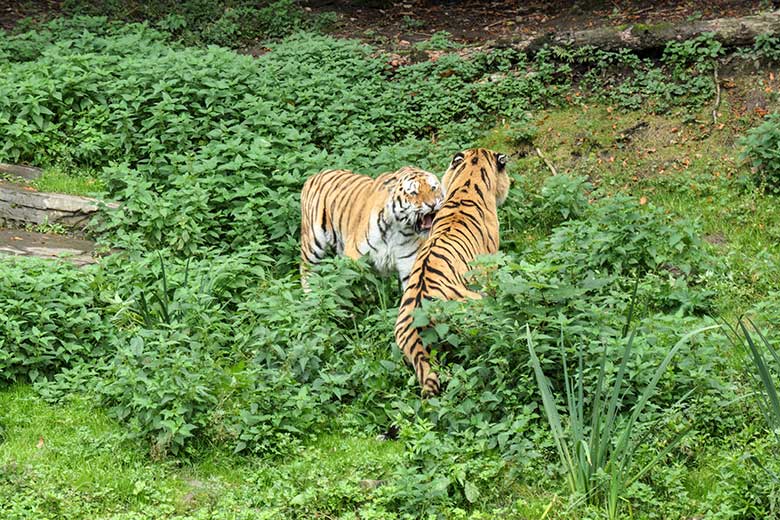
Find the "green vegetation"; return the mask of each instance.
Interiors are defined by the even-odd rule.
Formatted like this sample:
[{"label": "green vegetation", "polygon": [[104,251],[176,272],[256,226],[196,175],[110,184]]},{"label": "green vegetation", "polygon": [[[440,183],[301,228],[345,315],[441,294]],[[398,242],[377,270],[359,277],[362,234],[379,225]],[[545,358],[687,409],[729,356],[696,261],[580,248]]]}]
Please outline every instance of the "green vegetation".
[{"label": "green vegetation", "polygon": [[780,116],[775,113],[768,116],[764,123],[750,130],[742,141],[744,147],[744,156],[750,160],[752,166],[755,170],[758,183],[775,193],[780,193]]},{"label": "green vegetation", "polygon": [[254,44],[257,40],[278,39],[302,30],[321,30],[335,23],[333,14],[309,15],[292,0],[263,1],[233,0],[218,2],[206,0],[157,0],[153,2],[134,0],[127,1],[111,0],[66,0],[62,5],[64,12],[75,15],[92,15],[105,16],[112,20],[147,22],[173,39],[191,45],[219,45],[229,47],[239,47]]},{"label": "green vegetation", "polygon": [[99,176],[96,171],[68,171],[68,169],[54,167],[45,169],[41,177],[29,183],[33,187],[39,191],[46,192],[52,192],[79,195],[89,195],[99,193],[105,189]]},{"label": "green vegetation", "polygon": [[[762,382],[777,375],[750,350],[733,348],[734,332],[712,326],[749,312],[773,347],[780,281],[780,213],[775,200],[737,155],[734,143],[761,120],[737,107],[738,96],[723,96],[718,124],[711,123],[715,64],[725,51],[708,36],[669,45],[658,62],[623,52],[547,48],[533,56],[503,49],[465,59],[452,54],[395,70],[371,47],[310,32],[292,33],[256,60],[222,48],[184,46],[213,41],[198,35],[171,39],[171,31],[195,27],[194,2],[184,2],[176,19],[140,13],[158,27],[86,17],[63,18],[0,39],[0,160],[68,166],[67,172],[89,172],[103,196],[122,202],[120,210],[105,210],[93,231],[103,243],[123,250],[83,269],[31,259],[0,260],[0,516],[20,519],[79,518],[562,518],[767,518],[778,515],[780,463],[765,400],[754,399],[755,383],[744,367],[755,362]],[[298,193],[307,175],[336,166],[374,173],[412,163],[441,173],[453,152],[477,144],[520,154],[510,168],[515,184],[501,210],[502,252],[475,264],[474,282],[488,297],[475,302],[428,302],[417,317],[446,387],[441,396],[424,401],[392,338],[398,294],[395,282],[377,277],[365,263],[337,259],[323,263],[311,277],[312,293],[301,292],[297,272]],[[440,34],[429,49],[449,42]]]}]

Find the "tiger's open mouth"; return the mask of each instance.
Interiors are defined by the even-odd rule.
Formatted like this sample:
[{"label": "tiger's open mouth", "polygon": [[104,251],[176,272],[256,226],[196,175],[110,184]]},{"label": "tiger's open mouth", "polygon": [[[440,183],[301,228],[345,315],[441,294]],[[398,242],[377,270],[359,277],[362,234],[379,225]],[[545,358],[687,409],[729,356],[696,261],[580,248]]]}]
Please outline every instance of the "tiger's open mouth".
[{"label": "tiger's open mouth", "polygon": [[436,213],[434,212],[420,216],[415,223],[415,231],[419,234],[427,234],[430,230],[434,221]]}]

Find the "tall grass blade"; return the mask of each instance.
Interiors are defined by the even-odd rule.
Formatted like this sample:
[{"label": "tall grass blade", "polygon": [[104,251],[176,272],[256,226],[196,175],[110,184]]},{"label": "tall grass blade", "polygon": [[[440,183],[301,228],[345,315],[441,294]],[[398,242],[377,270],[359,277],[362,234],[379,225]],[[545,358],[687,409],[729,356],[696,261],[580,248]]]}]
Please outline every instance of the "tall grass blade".
[{"label": "tall grass blade", "polygon": [[151,328],[152,324],[151,315],[148,306],[144,291],[141,291],[139,295],[139,301],[141,308],[141,314],[145,324],[147,328]]},{"label": "tall grass blade", "polygon": [[577,492],[576,482],[577,480],[575,466],[570,453],[566,445],[566,438],[549,381],[543,373],[540,362],[535,352],[530,332],[530,327],[526,324],[526,332],[528,347],[530,358],[535,374],[542,398],[542,402],[560,459],[564,464],[567,475],[567,480],[573,493]]},{"label": "tall grass blade", "polygon": [[635,282],[631,297],[626,319],[622,332],[621,337],[625,338],[628,334],[633,316],[635,306],[637,291],[638,293],[639,277],[635,281]]},{"label": "tall grass blade", "polygon": [[620,365],[610,394],[610,398],[607,410],[607,415],[603,427],[598,431],[599,441],[599,451],[602,457],[607,458],[613,436],[613,429],[617,413],[618,404],[623,381],[630,356],[636,332],[635,330],[631,332],[624,349]]},{"label": "tall grass blade", "polygon": [[[763,411],[768,424],[780,442],[780,399],[778,396],[778,389],[768,363],[767,363],[761,350],[754,340],[744,322],[740,319],[738,323],[741,329],[764,390],[761,401]],[[768,351],[777,364],[776,370],[780,371],[780,361],[777,353],[765,336],[761,333],[753,322],[748,320],[758,335],[767,351]]]}]

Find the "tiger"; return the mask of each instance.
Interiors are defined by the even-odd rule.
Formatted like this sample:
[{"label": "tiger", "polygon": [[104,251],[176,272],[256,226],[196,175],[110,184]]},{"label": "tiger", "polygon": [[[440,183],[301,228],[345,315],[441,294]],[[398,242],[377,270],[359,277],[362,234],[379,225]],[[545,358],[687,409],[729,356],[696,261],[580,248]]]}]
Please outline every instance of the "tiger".
[{"label": "tiger", "polygon": [[305,292],[309,291],[307,277],[310,266],[319,263],[332,248],[338,255],[356,259],[368,255],[374,267],[380,272],[386,274],[396,271],[402,287],[406,287],[417,252],[427,236],[436,214],[444,201],[444,193],[437,175],[415,167],[405,166],[396,171],[382,174],[375,179],[346,170],[326,170],[311,177],[305,182],[301,194],[301,283]]},{"label": "tiger", "polygon": [[499,246],[499,228],[497,209],[507,198],[511,181],[506,170],[508,159],[506,155],[480,148],[463,151],[455,155],[442,179],[446,194],[446,198],[433,223],[429,238],[417,254],[408,283],[403,293],[394,330],[396,343],[414,369],[424,398],[437,395],[441,389],[438,375],[430,370],[430,353],[423,344],[418,329],[413,326],[413,310],[420,306],[423,299],[436,298],[450,300],[479,299],[482,295],[467,288],[464,276],[469,269],[469,263],[479,255],[497,253]]}]

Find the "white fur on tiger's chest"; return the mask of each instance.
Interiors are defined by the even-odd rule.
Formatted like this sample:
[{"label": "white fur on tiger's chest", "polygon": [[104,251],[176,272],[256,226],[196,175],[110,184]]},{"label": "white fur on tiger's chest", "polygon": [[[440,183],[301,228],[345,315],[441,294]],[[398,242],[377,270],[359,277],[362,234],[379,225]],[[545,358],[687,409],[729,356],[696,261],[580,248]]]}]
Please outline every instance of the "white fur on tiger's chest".
[{"label": "white fur on tiger's chest", "polygon": [[376,269],[383,273],[397,272],[404,288],[408,279],[416,257],[422,238],[407,227],[405,228],[395,222],[387,222],[378,218],[374,213],[366,237],[359,245],[359,250],[362,255],[368,255]]}]

